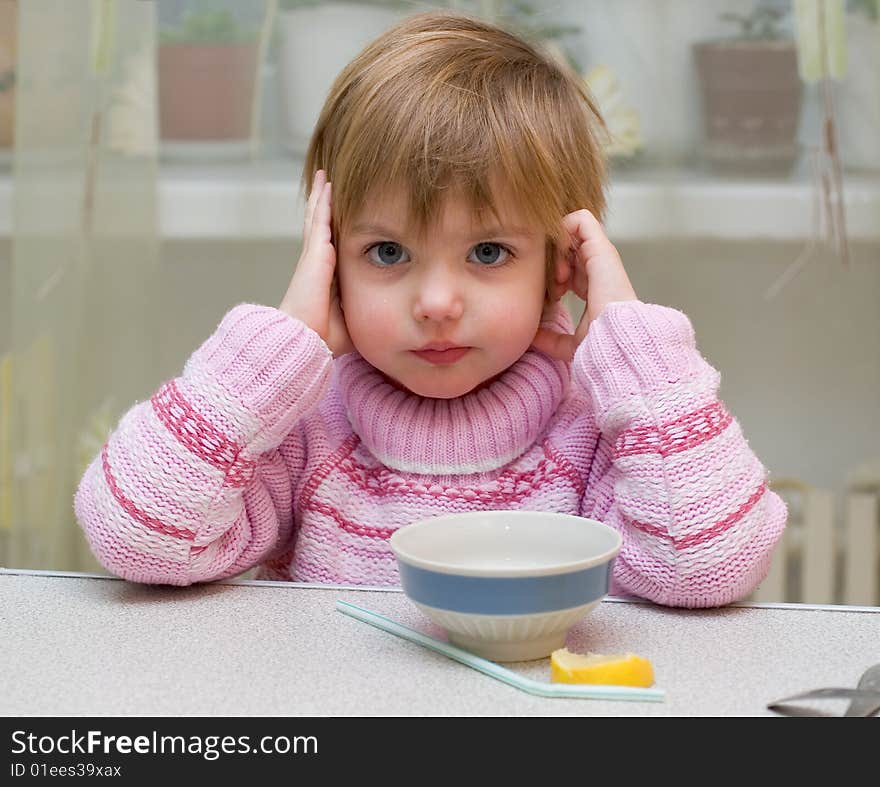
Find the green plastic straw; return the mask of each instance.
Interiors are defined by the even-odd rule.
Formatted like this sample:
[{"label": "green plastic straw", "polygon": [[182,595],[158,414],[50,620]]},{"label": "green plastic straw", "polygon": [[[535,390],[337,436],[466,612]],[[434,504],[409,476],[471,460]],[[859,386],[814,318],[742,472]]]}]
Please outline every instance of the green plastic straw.
[{"label": "green plastic straw", "polygon": [[531,679],[441,640],[428,636],[392,620],[380,614],[342,600],[336,600],[336,608],[342,613],[408,640],[421,645],[510,685],[532,694],[545,697],[560,697],[590,699],[661,702],[665,700],[665,691],[660,689],[633,687],[613,685],[599,685],[547,683]]}]

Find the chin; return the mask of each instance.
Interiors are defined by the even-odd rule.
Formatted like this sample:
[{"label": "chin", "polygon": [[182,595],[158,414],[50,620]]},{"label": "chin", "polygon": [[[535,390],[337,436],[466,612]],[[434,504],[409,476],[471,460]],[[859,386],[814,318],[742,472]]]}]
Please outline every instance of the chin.
[{"label": "chin", "polygon": [[387,383],[398,389],[426,398],[443,399],[452,399],[460,397],[490,385],[505,373],[509,365],[504,365],[496,372],[491,370],[487,377],[480,372],[488,372],[485,368],[468,368],[463,364],[461,368],[449,367],[422,368],[414,369],[405,365],[398,368],[398,375],[391,374],[388,367],[384,369],[364,356],[380,373]]},{"label": "chin", "polygon": [[423,380],[422,384],[402,385],[410,392],[426,398],[447,399],[457,398],[468,393],[477,386],[460,385],[426,384]]},{"label": "chin", "polygon": [[394,377],[383,371],[382,375],[389,384],[396,388],[425,398],[448,399],[460,397],[491,382],[494,378],[481,382],[439,379],[428,380],[424,379],[402,380]]}]

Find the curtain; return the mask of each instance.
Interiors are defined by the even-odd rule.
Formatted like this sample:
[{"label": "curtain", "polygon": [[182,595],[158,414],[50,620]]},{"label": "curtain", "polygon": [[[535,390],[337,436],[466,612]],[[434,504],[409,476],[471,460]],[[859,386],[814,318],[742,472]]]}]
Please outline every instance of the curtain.
[{"label": "curtain", "polygon": [[158,252],[156,190],[155,3],[132,0],[93,0],[89,3],[60,0],[30,0],[18,3],[18,54],[16,84],[11,285],[3,306],[8,312],[10,346],[0,369],[2,444],[0,523],[4,535],[0,564],[16,567],[88,571],[97,567],[75,521],[72,497],[85,467],[98,451],[122,411],[155,388],[155,314],[158,295]]},{"label": "curtain", "polygon": [[[606,227],[642,300],[677,307],[691,318],[702,354],[722,373],[722,395],[777,487],[830,493],[836,537],[852,532],[849,510],[868,494],[880,512],[880,366],[875,346],[880,322],[880,0],[438,0],[0,0],[0,565],[56,570],[97,570],[74,518],[72,502],[78,480],[124,412],[176,374],[231,306],[243,301],[278,305],[298,259],[304,197],[299,188],[303,149],[332,79],[365,43],[398,18],[428,8],[455,7],[529,32],[582,74],[610,126],[611,185]],[[758,69],[747,79],[732,79],[724,45],[770,35],[779,43],[797,41],[797,69],[788,45],[787,68],[770,65],[768,47],[738,61]],[[197,64],[207,62],[212,85],[192,81]],[[583,305],[570,296],[566,302],[577,317]]]}]

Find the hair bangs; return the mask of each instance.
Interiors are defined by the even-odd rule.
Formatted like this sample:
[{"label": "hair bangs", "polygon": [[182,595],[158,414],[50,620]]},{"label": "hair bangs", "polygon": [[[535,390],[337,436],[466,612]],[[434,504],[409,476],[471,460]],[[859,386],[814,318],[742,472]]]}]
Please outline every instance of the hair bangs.
[{"label": "hair bangs", "polygon": [[605,211],[606,168],[597,134],[606,129],[582,79],[570,67],[511,33],[469,15],[443,11],[411,15],[367,46],[337,77],[325,103],[307,152],[302,182],[307,188],[316,169],[324,169],[334,185],[333,238],[350,227],[369,200],[390,190],[406,193],[407,216],[398,217],[411,233],[424,236],[437,221],[449,196],[464,200],[481,224],[491,215],[499,222],[510,208],[546,235],[548,271],[558,246],[567,244],[561,225],[562,215],[586,207],[602,222]]}]

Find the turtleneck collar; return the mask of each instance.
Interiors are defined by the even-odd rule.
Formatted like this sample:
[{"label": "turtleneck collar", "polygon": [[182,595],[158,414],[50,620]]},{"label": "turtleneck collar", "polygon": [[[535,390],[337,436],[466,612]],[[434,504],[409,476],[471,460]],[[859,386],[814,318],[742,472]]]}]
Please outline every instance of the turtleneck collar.
[{"label": "turtleneck collar", "polygon": [[[356,352],[341,356],[334,365],[338,388],[351,426],[368,450],[385,466],[401,471],[432,475],[486,472],[500,468],[522,454],[542,435],[564,396],[570,380],[570,365],[531,348],[490,385],[452,399],[425,398],[391,385],[381,373]],[[543,324],[572,333],[572,321],[565,307],[558,304],[552,316]]]}]

